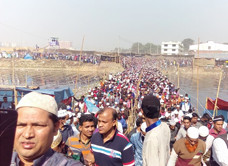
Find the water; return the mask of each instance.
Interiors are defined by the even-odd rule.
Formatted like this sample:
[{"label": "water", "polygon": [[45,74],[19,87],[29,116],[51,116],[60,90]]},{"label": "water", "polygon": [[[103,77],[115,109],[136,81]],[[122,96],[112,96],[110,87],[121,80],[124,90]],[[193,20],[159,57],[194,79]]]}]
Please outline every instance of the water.
[{"label": "water", "polygon": [[[74,71],[48,70],[15,70],[15,86],[26,86],[26,77],[28,85],[38,86],[41,88],[53,88],[70,87],[71,89],[75,89],[76,79],[77,81],[77,89],[76,96],[78,97],[86,93],[89,88],[99,84],[100,77],[96,75],[97,76],[92,76],[87,73],[80,72],[80,74]],[[200,75],[199,80],[199,111],[201,115],[205,107],[206,99],[207,97],[216,98],[217,91],[219,79],[219,74],[215,75]],[[197,107],[197,79],[196,75],[189,74],[185,73],[180,73],[180,88],[182,94],[188,93],[191,99],[193,106]],[[219,98],[228,101],[228,73],[223,75],[220,89]],[[12,85],[12,70],[0,70],[0,74],[1,76],[0,81],[0,85]],[[177,73],[168,75],[169,79],[177,86]]]},{"label": "water", "polygon": [[[206,98],[209,97],[214,99],[216,98],[219,81],[220,75],[218,74],[208,75],[204,75],[200,74],[199,77],[199,112],[201,115],[204,110],[206,102]],[[186,73],[181,73],[180,76],[180,84],[181,94],[183,94],[188,93],[191,99],[191,102],[196,109],[197,103],[197,76],[195,75],[190,74]],[[221,85],[220,84],[219,98],[224,99],[222,100],[228,101],[228,73],[225,73],[222,78]],[[177,74],[172,74],[168,75],[169,79],[177,86],[178,78]]]},{"label": "water", "polygon": [[[73,90],[75,90],[75,85],[77,90],[76,96],[78,97],[81,95],[85,94],[90,87],[93,87],[98,84],[100,79],[102,79],[97,75],[91,76],[91,74],[87,72],[82,72],[78,73],[74,71],[49,70],[36,70],[32,69],[34,70],[15,70],[15,85],[18,86],[25,86],[27,81],[27,86],[38,86],[43,89],[47,88],[51,89],[65,87],[69,87]],[[12,76],[12,70],[0,70],[0,85],[13,85]],[[77,86],[76,84],[77,81]]]}]

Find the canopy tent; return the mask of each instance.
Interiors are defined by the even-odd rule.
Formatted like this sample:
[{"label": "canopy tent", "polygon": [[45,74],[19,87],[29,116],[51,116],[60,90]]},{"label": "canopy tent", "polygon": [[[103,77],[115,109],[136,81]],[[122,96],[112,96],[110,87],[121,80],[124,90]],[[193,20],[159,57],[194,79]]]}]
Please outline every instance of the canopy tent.
[{"label": "canopy tent", "polygon": [[26,54],[24,57],[24,59],[31,60],[33,60],[33,58],[30,54]]},{"label": "canopy tent", "polygon": [[17,91],[18,101],[26,94],[30,92],[35,91],[43,94],[47,94],[50,95],[54,97],[57,103],[63,102],[63,103],[68,105],[69,104],[71,103],[71,97],[75,95],[73,94],[72,90],[68,87],[64,88],[50,89],[37,89],[35,90],[26,88],[18,87],[16,89]]},{"label": "canopy tent", "polygon": [[[217,106],[218,112],[217,110],[217,115],[223,115],[225,118],[226,123],[228,119],[228,102],[223,100],[219,98],[217,100]],[[213,113],[216,100],[210,99],[212,98],[207,98],[206,103],[206,108],[205,112],[207,113],[211,116],[213,116]]]}]

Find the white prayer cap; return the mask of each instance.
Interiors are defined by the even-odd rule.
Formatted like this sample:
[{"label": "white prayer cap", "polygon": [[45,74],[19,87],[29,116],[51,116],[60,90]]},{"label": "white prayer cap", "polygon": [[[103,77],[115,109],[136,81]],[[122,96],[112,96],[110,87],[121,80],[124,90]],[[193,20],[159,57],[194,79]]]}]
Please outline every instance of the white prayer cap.
[{"label": "white prayer cap", "polygon": [[173,112],[173,114],[179,114],[179,112],[175,109]]},{"label": "white prayer cap", "polygon": [[170,120],[169,123],[169,125],[174,126],[176,125],[176,122],[174,120]]},{"label": "white prayer cap", "polygon": [[193,127],[189,127],[187,131],[187,135],[191,138],[193,139],[197,139],[199,136],[199,130],[197,128]]},{"label": "white prayer cap", "polygon": [[67,111],[65,110],[59,110],[58,113],[58,118],[61,118],[66,117],[67,113]]},{"label": "white prayer cap", "polygon": [[57,116],[58,109],[57,104],[55,100],[52,96],[44,94],[43,94],[36,92],[31,92],[27,94],[21,99],[16,107],[16,111],[17,110],[22,107],[32,107],[39,108],[43,110],[53,114]]},{"label": "white prayer cap", "polygon": [[146,122],[143,122],[141,125],[141,130],[144,132],[146,132],[146,128],[147,128]]},{"label": "white prayer cap", "polygon": [[67,105],[67,110],[71,110],[71,106],[69,105]]},{"label": "white prayer cap", "polygon": [[84,115],[88,115],[92,113],[89,112],[85,112],[87,113],[84,113]]},{"label": "white prayer cap", "polygon": [[142,116],[142,113],[140,112],[139,111],[138,116]]},{"label": "white prayer cap", "polygon": [[53,141],[51,145],[51,147],[52,149],[56,147],[61,143],[62,139],[62,135],[58,129],[58,132],[56,136],[54,136]]},{"label": "white prayer cap", "polygon": [[107,106],[111,105],[109,104],[111,103],[106,103]]},{"label": "white prayer cap", "polygon": [[192,114],[191,113],[187,113],[189,114],[184,115],[189,117],[192,118]]},{"label": "white prayer cap", "polygon": [[67,110],[67,113],[69,116],[70,119],[72,116],[72,112],[68,111]]},{"label": "white prayer cap", "polygon": [[199,129],[199,135],[202,137],[207,137],[209,133],[209,129],[205,126],[201,126]]},{"label": "white prayer cap", "polygon": [[80,118],[81,117],[81,113],[78,113],[77,116],[77,118]]}]

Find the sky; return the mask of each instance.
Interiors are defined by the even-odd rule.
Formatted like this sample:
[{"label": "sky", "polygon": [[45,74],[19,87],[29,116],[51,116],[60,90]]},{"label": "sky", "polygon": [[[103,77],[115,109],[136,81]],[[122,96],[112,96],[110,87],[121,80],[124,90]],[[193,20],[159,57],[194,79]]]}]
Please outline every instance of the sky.
[{"label": "sky", "polygon": [[61,40],[68,41],[72,41],[75,49],[80,50],[84,36],[84,41],[83,50],[110,51],[117,47],[126,48],[130,48],[134,42],[141,42],[142,44],[151,43],[160,45],[162,41],[182,41],[186,38],[192,38],[197,44],[198,37],[202,43],[210,40],[220,43],[228,42],[228,0],[0,0],[0,42],[15,42],[21,45],[32,46],[38,45],[40,47],[45,47],[52,36],[57,37]]}]

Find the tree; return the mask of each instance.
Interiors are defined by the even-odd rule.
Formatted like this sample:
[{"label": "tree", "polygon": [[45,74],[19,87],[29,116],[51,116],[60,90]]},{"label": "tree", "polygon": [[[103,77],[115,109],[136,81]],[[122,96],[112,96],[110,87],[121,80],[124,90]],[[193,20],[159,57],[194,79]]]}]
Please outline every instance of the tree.
[{"label": "tree", "polygon": [[132,48],[131,46],[131,51],[137,54],[140,53],[138,54],[144,53],[144,45],[142,43],[136,42],[138,43],[133,43]]},{"label": "tree", "polygon": [[187,52],[189,50],[189,46],[194,44],[194,40],[190,39],[191,38],[187,38],[183,40],[182,43],[184,47],[184,51]]}]

